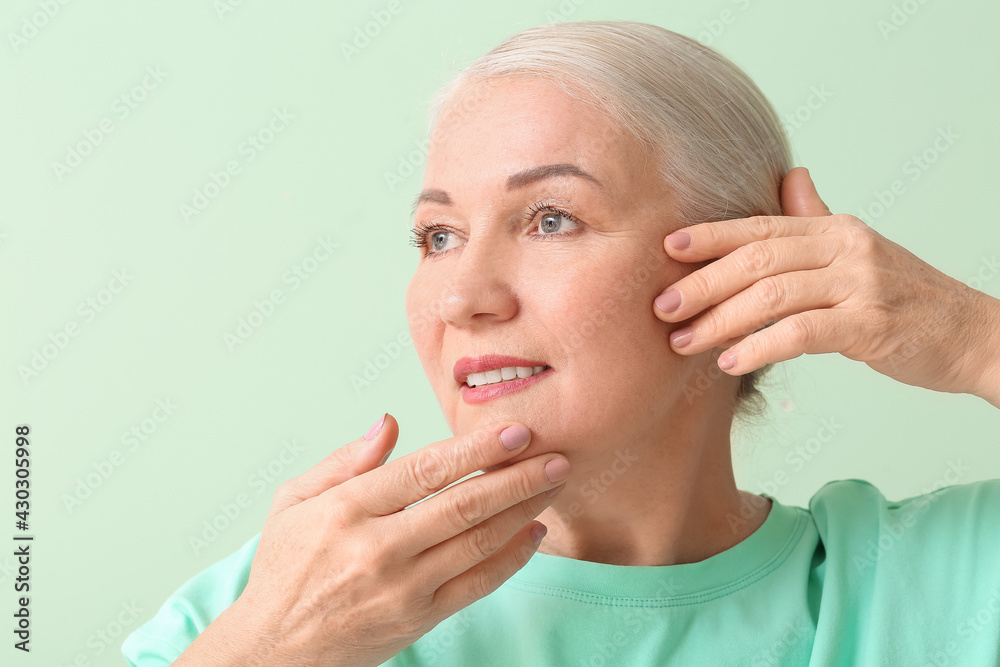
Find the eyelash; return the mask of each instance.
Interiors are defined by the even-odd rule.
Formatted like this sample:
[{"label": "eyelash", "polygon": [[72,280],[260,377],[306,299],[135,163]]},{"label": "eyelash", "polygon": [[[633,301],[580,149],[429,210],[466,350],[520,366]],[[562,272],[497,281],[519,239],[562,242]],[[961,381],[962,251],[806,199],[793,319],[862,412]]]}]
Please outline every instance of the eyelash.
[{"label": "eyelash", "polygon": [[[450,232],[454,231],[442,225],[428,225],[422,223],[411,231],[410,245],[420,248],[428,248],[427,238],[430,233],[438,231]],[[531,205],[525,215],[526,220],[531,221],[541,212],[547,212],[554,213],[575,223],[582,224],[576,217],[561,209],[545,202],[538,202]],[[577,232],[579,228],[567,231],[531,236],[532,240],[536,240],[554,237],[566,236]],[[452,248],[448,250],[439,251],[425,250],[425,256],[434,256],[444,254],[456,248]]]}]

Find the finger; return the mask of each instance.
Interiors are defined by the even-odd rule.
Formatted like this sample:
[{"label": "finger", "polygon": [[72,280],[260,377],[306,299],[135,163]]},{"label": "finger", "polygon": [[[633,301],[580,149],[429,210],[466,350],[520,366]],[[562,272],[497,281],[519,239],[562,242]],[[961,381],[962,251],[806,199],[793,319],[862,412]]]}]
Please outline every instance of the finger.
[{"label": "finger", "polygon": [[494,592],[507,580],[525,565],[539,547],[531,538],[531,533],[535,526],[545,526],[539,522],[533,522],[523,528],[494,555],[441,585],[433,596],[434,608],[453,613]]},{"label": "finger", "polygon": [[831,211],[820,197],[807,169],[803,167],[796,167],[789,171],[784,178],[781,185],[781,202],[783,214],[787,216],[796,216],[815,217],[831,215]]},{"label": "finger", "polygon": [[719,357],[725,351],[746,339],[746,338],[768,326],[772,326],[776,321],[772,321],[750,332],[730,338],[714,347],[719,350]]},{"label": "finger", "polygon": [[763,216],[700,223],[685,227],[682,231],[690,236],[690,243],[682,249],[675,248],[669,240],[673,235],[666,237],[663,244],[669,256],[677,261],[696,262],[725,256],[737,248],[755,241],[781,237],[818,235],[829,230],[836,224],[838,216],[812,217]]},{"label": "finger", "polygon": [[688,355],[696,354],[723,344],[731,338],[749,334],[773,321],[777,322],[789,316],[805,311],[836,306],[849,296],[846,288],[830,278],[830,272],[825,270],[789,272],[766,277],[713,308],[687,326],[670,334],[671,347],[679,354]]},{"label": "finger", "polygon": [[[564,483],[569,473],[569,463],[565,457],[554,453],[524,460],[505,468],[468,479],[385,519],[390,521],[387,535],[399,545],[398,549],[408,556],[413,556],[451,539],[503,511]],[[461,563],[465,570],[472,562]]]},{"label": "finger", "polygon": [[[359,512],[370,517],[392,514],[437,492],[460,479],[484,468],[508,459],[525,450],[530,440],[530,430],[520,422],[502,421],[472,432],[437,442],[388,463],[362,480],[350,479],[335,490],[350,496],[353,500],[350,507],[343,507],[350,514]],[[520,443],[512,450],[507,450],[499,437],[502,431],[507,442]],[[363,516],[356,514],[351,519],[360,520]]]},{"label": "finger", "polygon": [[554,501],[554,497],[567,486],[563,483],[553,489],[553,497],[543,492],[513,506],[479,523],[471,528],[430,547],[411,559],[413,575],[419,581],[429,582],[435,589],[445,582],[459,575],[494,555],[532,520]]},{"label": "finger", "polygon": [[[395,445],[398,435],[398,424],[392,416],[387,413],[383,416],[381,427],[370,441],[363,436],[337,449],[314,466],[300,475],[283,482],[276,490],[269,515],[270,516],[312,497],[318,496],[329,489],[339,485],[350,479],[376,468],[391,452]],[[379,425],[377,421],[373,429]]]},{"label": "finger", "polygon": [[[839,352],[850,348],[854,331],[858,328],[856,319],[843,309],[809,310],[789,316],[762,330],[747,337],[740,343],[720,355],[719,367],[730,375],[740,375],[754,371],[769,363],[775,363],[795,358],[803,354],[813,354]],[[725,362],[730,354],[734,364],[727,368]]]},{"label": "finger", "polygon": [[[840,252],[840,246],[824,236],[794,236],[755,241],[741,247],[721,258],[681,278],[654,300],[654,314],[665,322],[678,322],[689,319],[712,305],[719,304],[764,278],[784,273],[829,267]],[[672,307],[671,312],[665,312],[662,307]]]}]

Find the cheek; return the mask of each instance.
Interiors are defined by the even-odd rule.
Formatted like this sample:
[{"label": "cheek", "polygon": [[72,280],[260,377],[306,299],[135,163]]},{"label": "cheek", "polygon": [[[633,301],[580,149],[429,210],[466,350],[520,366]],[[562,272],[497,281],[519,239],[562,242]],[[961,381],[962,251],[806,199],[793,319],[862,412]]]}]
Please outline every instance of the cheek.
[{"label": "cheek", "polygon": [[422,285],[418,276],[414,275],[408,284],[405,294],[405,308],[410,336],[414,346],[419,354],[421,347],[421,342],[424,337],[428,320],[426,313],[426,302],[422,293]]},{"label": "cheek", "polygon": [[652,253],[619,253],[603,256],[593,252],[585,261],[568,263],[552,262],[540,268],[537,275],[530,278],[532,302],[536,304],[536,316],[563,332],[576,333],[581,340],[605,335],[597,332],[608,332],[625,336],[657,331],[663,323],[654,316],[652,310],[653,300],[670,281],[670,277],[664,277],[665,260]]},{"label": "cheek", "polygon": [[668,266],[668,258],[634,250],[605,256],[592,253],[582,267],[578,264],[573,268],[551,266],[542,270],[530,302],[535,310],[534,315],[553,338],[552,345],[560,351],[564,363],[576,375],[591,378],[587,385],[589,393],[595,386],[603,386],[610,390],[624,386],[647,386],[675,373],[680,357],[669,348],[668,334],[677,326],[659,320],[653,313],[653,299],[680,276]]},{"label": "cheek", "polygon": [[427,376],[433,378],[437,368],[435,349],[440,350],[440,326],[435,325],[441,321],[436,309],[439,305],[433,296],[433,292],[428,280],[417,270],[406,289],[405,304],[410,339]]}]

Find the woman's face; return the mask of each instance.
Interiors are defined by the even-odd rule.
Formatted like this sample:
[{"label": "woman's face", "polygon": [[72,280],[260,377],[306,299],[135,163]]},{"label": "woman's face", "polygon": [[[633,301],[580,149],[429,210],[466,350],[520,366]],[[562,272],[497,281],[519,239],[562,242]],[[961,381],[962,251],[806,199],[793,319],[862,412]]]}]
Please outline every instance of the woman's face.
[{"label": "woman's face", "polygon": [[[500,419],[518,419],[533,431],[529,457],[545,451],[572,451],[645,437],[660,437],[687,403],[682,387],[704,356],[683,357],[670,350],[667,334],[687,323],[664,324],[653,315],[653,299],[677,279],[704,264],[683,264],[670,260],[663,249],[663,237],[677,228],[671,195],[658,180],[652,160],[646,165],[639,143],[596,110],[539,78],[503,79],[467,84],[440,115],[427,156],[423,193],[415,212],[415,226],[433,226],[407,291],[406,306],[414,346],[454,434],[461,434]],[[458,359],[490,354],[509,355],[541,362],[553,369],[521,389],[480,403],[467,402],[453,372]],[[562,173],[529,173],[547,165],[571,165],[592,177]]]}]

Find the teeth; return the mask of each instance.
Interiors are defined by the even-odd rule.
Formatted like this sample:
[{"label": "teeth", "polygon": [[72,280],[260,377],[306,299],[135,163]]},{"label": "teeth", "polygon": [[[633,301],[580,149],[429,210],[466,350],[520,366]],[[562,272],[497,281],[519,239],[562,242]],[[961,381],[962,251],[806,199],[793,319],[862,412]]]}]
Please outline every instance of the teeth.
[{"label": "teeth", "polygon": [[527,378],[544,370],[547,366],[524,367],[506,367],[499,369],[476,373],[470,373],[467,378],[466,384],[471,387],[486,385],[510,380]]}]

